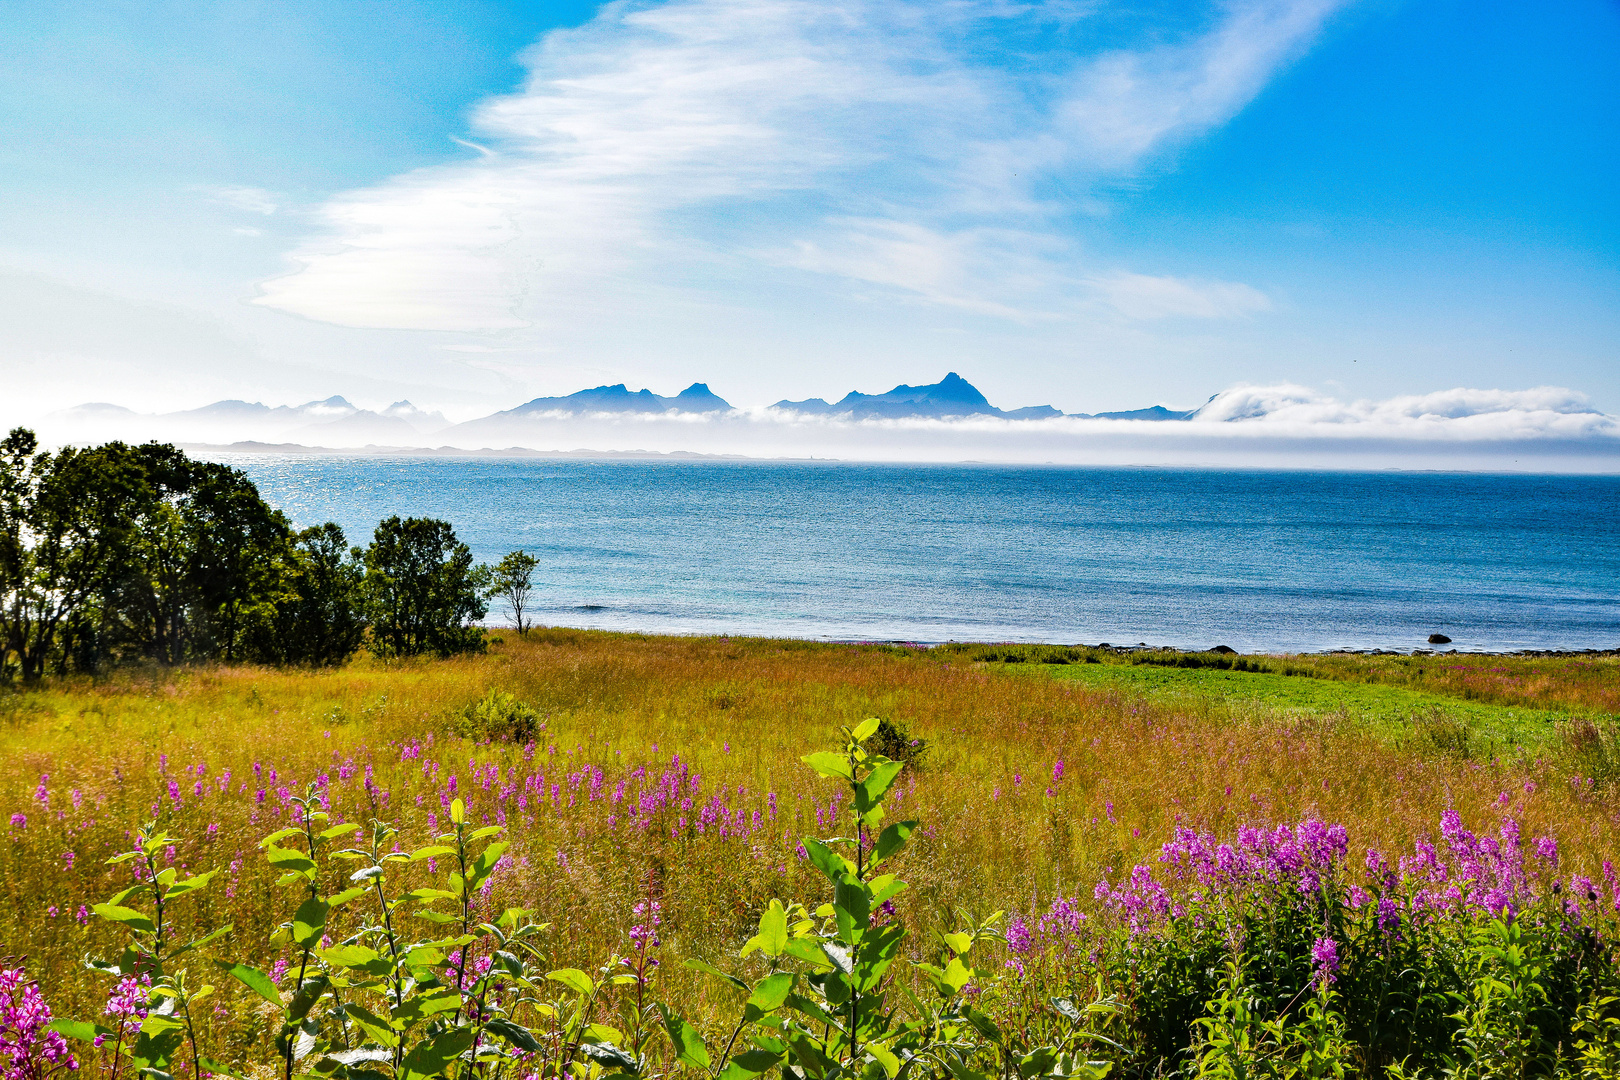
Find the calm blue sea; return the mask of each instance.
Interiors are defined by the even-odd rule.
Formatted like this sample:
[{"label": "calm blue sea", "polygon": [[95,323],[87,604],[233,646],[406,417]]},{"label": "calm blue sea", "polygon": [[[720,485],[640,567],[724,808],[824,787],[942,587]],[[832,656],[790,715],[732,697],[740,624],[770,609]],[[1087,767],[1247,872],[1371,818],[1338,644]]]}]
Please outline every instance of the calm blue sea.
[{"label": "calm blue sea", "polygon": [[269,498],[302,526],[333,519],[363,545],[378,519],[392,513],[447,518],[482,560],[521,547],[540,558],[540,623],[638,631],[920,641],[1003,640],[1308,651],[1339,647],[1412,649],[1440,630],[1461,649],[1620,647],[1620,478],[631,460],[445,459],[232,456]]}]

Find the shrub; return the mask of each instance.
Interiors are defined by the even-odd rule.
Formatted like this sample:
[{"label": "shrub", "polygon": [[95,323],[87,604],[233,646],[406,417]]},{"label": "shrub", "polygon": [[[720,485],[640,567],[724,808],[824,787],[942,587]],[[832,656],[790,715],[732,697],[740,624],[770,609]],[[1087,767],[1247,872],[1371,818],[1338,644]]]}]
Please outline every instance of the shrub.
[{"label": "shrub", "polygon": [[518,743],[527,743],[534,740],[542,729],[541,717],[533,709],[510,694],[491,689],[483,698],[453,714],[451,728],[458,734],[476,741],[502,741]]}]

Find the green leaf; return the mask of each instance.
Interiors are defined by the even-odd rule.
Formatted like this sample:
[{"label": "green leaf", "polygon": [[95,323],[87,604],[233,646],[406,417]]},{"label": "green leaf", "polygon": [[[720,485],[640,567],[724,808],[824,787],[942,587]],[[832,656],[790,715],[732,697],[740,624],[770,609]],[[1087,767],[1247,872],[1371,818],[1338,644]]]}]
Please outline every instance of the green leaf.
[{"label": "green leaf", "polygon": [[93,913],[104,919],[123,924],[138,932],[155,933],[155,925],[149,917],[136,910],[109,904],[97,904],[92,907]]},{"label": "green leaf", "polygon": [[746,993],[750,990],[745,982],[705,962],[695,959],[689,959],[684,962],[684,966],[689,969],[703,972],[721,980],[736,989]]},{"label": "green leaf", "polygon": [[316,864],[303,853],[293,849],[270,846],[265,851],[266,860],[273,865],[286,871],[305,874],[315,869]]},{"label": "green leaf", "polygon": [[503,1039],[518,1049],[528,1053],[537,1053],[542,1049],[541,1044],[528,1029],[510,1019],[497,1017],[489,1020],[486,1026],[486,1031]]},{"label": "green leaf", "polygon": [[706,1071],[710,1068],[711,1061],[709,1053],[701,1036],[686,1020],[663,1004],[659,1002],[656,1006],[679,1061],[690,1068]]},{"label": "green leaf", "polygon": [[781,1007],[791,993],[795,980],[795,975],[790,972],[777,972],[761,980],[755,986],[745,1006],[745,1016],[749,1022],[755,1022],[761,1017]]},{"label": "green leaf", "polygon": [[329,908],[337,908],[368,894],[370,890],[360,887],[355,887],[338,892],[326,898],[326,903]]},{"label": "green leaf", "polygon": [[870,897],[865,887],[853,878],[846,878],[835,884],[834,903],[842,938],[847,941],[856,941],[870,926]]},{"label": "green leaf", "polygon": [[819,840],[811,837],[806,837],[801,841],[812,863],[835,885],[844,877],[854,873],[854,867],[851,862],[829,848]]},{"label": "green leaf", "polygon": [[447,988],[435,991],[413,994],[401,1005],[391,1010],[390,1015],[396,1028],[409,1028],[430,1016],[459,1009],[463,1003],[463,997],[452,989]]},{"label": "green leaf", "polygon": [[334,967],[356,970],[375,976],[384,976],[393,971],[393,963],[374,950],[360,945],[337,945],[327,949],[317,949],[316,951],[323,961]]},{"label": "green leaf", "polygon": [[112,1030],[91,1023],[63,1018],[51,1020],[46,1029],[83,1042],[93,1043],[98,1036],[113,1034]]},{"label": "green leaf", "polygon": [[414,850],[410,854],[410,861],[414,862],[432,858],[437,858],[456,854],[456,849],[445,845],[431,845]]},{"label": "green leaf", "polygon": [[277,987],[265,973],[256,968],[239,963],[228,968],[228,974],[272,1004],[280,1008],[282,1004]]},{"label": "green leaf", "polygon": [[822,950],[818,939],[807,937],[789,939],[784,951],[786,955],[810,964],[820,970],[828,970],[834,967]]},{"label": "green leaf", "polygon": [[296,827],[289,827],[278,830],[263,838],[257,845],[262,848],[266,848],[276,844],[280,841],[290,837],[303,835],[303,830]]},{"label": "green leaf", "polygon": [[876,805],[884,796],[904,767],[902,762],[890,761],[875,767],[867,777],[859,784],[859,793],[864,796],[868,806]]},{"label": "green leaf", "polygon": [[777,1065],[782,1059],[779,1055],[760,1049],[753,1049],[737,1055],[731,1058],[719,1075],[719,1080],[743,1080],[766,1072]]},{"label": "green leaf", "polygon": [[498,825],[489,825],[481,828],[468,835],[467,841],[472,842],[504,831],[504,826]]},{"label": "green leaf", "polygon": [[962,961],[960,957],[954,957],[946,966],[941,977],[943,985],[949,989],[951,993],[959,993],[971,978],[972,972]]},{"label": "green leaf", "polygon": [[302,949],[312,949],[319,943],[324,933],[329,907],[327,903],[314,897],[305,900],[294,913],[292,929],[294,942]]},{"label": "green leaf", "polygon": [[903,848],[909,837],[919,824],[915,821],[903,821],[890,824],[881,832],[873,850],[871,862],[874,866],[889,858]]},{"label": "green leaf", "polygon": [[399,1046],[400,1037],[389,1022],[377,1016],[361,1006],[350,1002],[343,1006],[345,1012],[351,1020],[363,1030],[371,1040],[388,1047]]},{"label": "green leaf", "polygon": [[607,1068],[615,1068],[627,1072],[636,1072],[639,1068],[639,1061],[633,1055],[610,1042],[601,1042],[595,1043],[588,1042],[580,1044],[580,1052]]},{"label": "green leaf", "polygon": [[580,995],[589,995],[594,991],[595,985],[588,975],[579,969],[571,968],[552,970],[547,975],[547,979],[557,982],[567,987]]},{"label": "green leaf", "polygon": [[841,754],[826,751],[822,751],[802,756],[801,760],[819,774],[825,777],[854,780],[848,757]]},{"label": "green leaf", "polygon": [[450,816],[452,823],[457,825],[464,824],[466,819],[464,802],[459,798],[452,801]]},{"label": "green leaf", "polygon": [[444,1071],[450,1063],[472,1046],[476,1033],[472,1027],[456,1027],[448,1030],[434,1038],[417,1044],[404,1059],[402,1073],[404,1077],[432,1077]]},{"label": "green leaf", "polygon": [[851,735],[853,741],[859,743],[876,733],[882,721],[874,716],[863,721],[852,730]]},{"label": "green leaf", "polygon": [[788,938],[786,912],[779,900],[773,899],[761,917],[759,924],[759,933],[744,946],[740,956],[746,957],[753,949],[759,949],[766,957],[777,958],[785,950]]},{"label": "green leaf", "polygon": [[321,839],[330,840],[348,834],[363,833],[362,827],[352,823],[348,823],[331,827],[318,834]]},{"label": "green leaf", "polygon": [[172,898],[205,887],[218,872],[217,869],[179,881],[173,882],[165,891],[165,898]]},{"label": "green leaf", "polygon": [[870,1056],[878,1062],[891,1080],[898,1074],[900,1067],[900,1061],[887,1045],[879,1041],[874,1040],[866,1043],[866,1049]]},{"label": "green leaf", "polygon": [[966,955],[970,950],[974,940],[970,934],[961,932],[943,934],[943,940],[955,955]]}]

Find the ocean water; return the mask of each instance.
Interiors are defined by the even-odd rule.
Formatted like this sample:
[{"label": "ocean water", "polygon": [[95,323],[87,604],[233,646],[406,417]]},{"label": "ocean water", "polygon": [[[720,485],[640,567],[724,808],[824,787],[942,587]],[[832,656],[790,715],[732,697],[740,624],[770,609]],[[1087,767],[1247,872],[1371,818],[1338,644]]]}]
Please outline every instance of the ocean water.
[{"label": "ocean water", "polygon": [[866,640],[1100,642],[1277,651],[1422,647],[1431,632],[1447,633],[1459,650],[1620,647],[1620,477],[1393,473],[1353,473],[637,460],[232,456],[228,457],[301,526],[333,519],[362,546],[387,514],[442,517],[486,561],[520,547],[541,559],[535,617],[540,624],[642,631]]}]

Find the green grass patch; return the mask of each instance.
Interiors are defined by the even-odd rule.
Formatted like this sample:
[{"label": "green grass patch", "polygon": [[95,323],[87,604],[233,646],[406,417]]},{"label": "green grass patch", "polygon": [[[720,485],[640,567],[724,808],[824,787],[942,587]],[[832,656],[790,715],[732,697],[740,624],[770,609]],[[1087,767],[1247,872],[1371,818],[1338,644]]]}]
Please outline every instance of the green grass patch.
[{"label": "green grass patch", "polygon": [[1301,717],[1341,716],[1365,727],[1382,738],[1403,745],[1414,739],[1440,749],[1487,755],[1521,746],[1533,749],[1557,737],[1556,723],[1570,719],[1569,712],[1473,702],[1448,695],[1425,693],[1395,686],[1270,673],[1113,662],[1054,665],[1018,665],[1007,670],[1046,673],[1055,678],[1108,689],[1183,708],[1216,706],[1238,713],[1259,709]]}]

